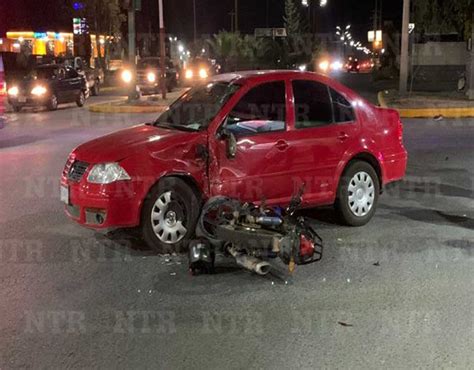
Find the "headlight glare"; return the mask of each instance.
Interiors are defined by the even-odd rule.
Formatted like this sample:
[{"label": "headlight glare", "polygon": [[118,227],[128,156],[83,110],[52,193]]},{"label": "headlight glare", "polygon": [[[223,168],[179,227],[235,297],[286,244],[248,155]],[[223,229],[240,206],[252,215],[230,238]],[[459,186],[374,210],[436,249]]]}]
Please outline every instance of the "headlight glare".
[{"label": "headlight glare", "polygon": [[202,68],[199,70],[199,74],[200,78],[204,79],[208,77],[208,73],[206,69]]},{"label": "headlight glare", "polygon": [[191,70],[186,70],[185,74],[185,78],[188,79],[194,78],[193,77],[193,71]]},{"label": "headlight glare", "polygon": [[156,81],[156,77],[155,73],[151,72],[150,71],[147,75],[147,78],[148,82],[153,83]]},{"label": "headlight glare", "polygon": [[131,82],[133,78],[132,73],[130,70],[124,70],[121,75],[122,79],[125,83],[129,83]]},{"label": "headlight glare", "polygon": [[17,96],[19,94],[19,90],[18,87],[14,86],[8,89],[8,95],[13,96]]},{"label": "headlight glare", "polygon": [[117,163],[105,163],[103,164],[97,164],[93,167],[89,173],[88,178],[88,182],[98,184],[109,184],[117,181],[130,180],[131,179],[127,172]]},{"label": "headlight glare", "polygon": [[44,95],[47,91],[47,90],[44,86],[38,85],[40,86],[36,86],[32,89],[31,94],[36,96],[40,96]]}]

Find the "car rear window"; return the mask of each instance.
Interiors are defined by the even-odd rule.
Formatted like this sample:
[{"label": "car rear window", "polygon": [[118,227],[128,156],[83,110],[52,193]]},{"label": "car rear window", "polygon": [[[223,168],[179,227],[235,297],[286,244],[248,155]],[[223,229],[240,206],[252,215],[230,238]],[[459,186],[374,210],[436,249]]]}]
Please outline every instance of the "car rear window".
[{"label": "car rear window", "polygon": [[335,123],[350,122],[355,121],[355,114],[352,106],[349,101],[339,93],[332,89],[330,89],[331,93],[331,97],[334,111],[334,119]]},{"label": "car rear window", "polygon": [[353,108],[348,100],[338,92],[324,84],[316,81],[306,80],[293,81],[293,89],[295,101],[295,127],[299,129],[306,128],[310,128],[324,126],[336,123],[350,122],[355,121],[355,114]]},{"label": "car rear window", "polygon": [[305,80],[298,80],[292,82],[295,101],[295,127],[300,129],[324,126],[333,123],[333,109],[328,87],[321,83],[315,81]]}]

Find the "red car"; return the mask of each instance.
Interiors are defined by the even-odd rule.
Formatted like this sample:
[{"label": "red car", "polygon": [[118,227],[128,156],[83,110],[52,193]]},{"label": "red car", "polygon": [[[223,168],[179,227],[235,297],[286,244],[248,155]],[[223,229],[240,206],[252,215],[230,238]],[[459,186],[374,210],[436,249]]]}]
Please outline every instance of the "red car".
[{"label": "red car", "polygon": [[66,214],[81,225],[97,229],[140,227],[145,242],[158,250],[183,250],[194,233],[202,204],[208,198],[220,195],[258,203],[264,199],[268,205],[286,205],[298,187],[305,183],[304,206],[309,207],[334,204],[341,219],[346,224],[357,226],[366,224],[374,215],[379,195],[385,184],[404,178],[408,156],[402,141],[403,126],[396,111],[378,108],[365,101],[349,89],[326,77],[312,73],[293,71],[257,71],[216,76],[206,84],[189,90],[154,122],[133,127],[85,143],[74,150],[67,161],[61,180],[61,200],[66,203]]},{"label": "red car", "polygon": [[4,70],[3,60],[1,54],[0,57],[0,129],[4,127],[5,121],[4,113],[5,113],[6,91],[5,75]]}]

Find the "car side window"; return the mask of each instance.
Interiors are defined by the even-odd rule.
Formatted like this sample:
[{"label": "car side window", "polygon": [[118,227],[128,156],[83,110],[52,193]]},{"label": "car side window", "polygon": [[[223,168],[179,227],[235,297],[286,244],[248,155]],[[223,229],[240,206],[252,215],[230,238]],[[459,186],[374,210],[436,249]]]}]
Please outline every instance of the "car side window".
[{"label": "car side window", "polygon": [[59,68],[54,71],[54,76],[55,74],[56,78],[60,80],[65,78],[65,70],[63,68]]},{"label": "car side window", "polygon": [[66,70],[66,78],[70,79],[75,78],[77,78],[79,76],[77,72],[73,69],[71,68]]},{"label": "car side window", "polygon": [[340,94],[334,90],[330,88],[332,101],[334,112],[334,117],[335,123],[352,122],[356,120],[354,110],[351,104]]},{"label": "car side window", "polygon": [[332,104],[328,86],[315,81],[305,80],[296,80],[292,82],[295,104],[295,127],[298,129],[318,127],[325,126],[333,123],[334,121]]},{"label": "car side window", "polygon": [[286,128],[286,90],[284,81],[279,81],[261,84],[249,90],[237,104],[229,115],[225,127],[236,136],[244,136],[279,131],[284,131]]}]

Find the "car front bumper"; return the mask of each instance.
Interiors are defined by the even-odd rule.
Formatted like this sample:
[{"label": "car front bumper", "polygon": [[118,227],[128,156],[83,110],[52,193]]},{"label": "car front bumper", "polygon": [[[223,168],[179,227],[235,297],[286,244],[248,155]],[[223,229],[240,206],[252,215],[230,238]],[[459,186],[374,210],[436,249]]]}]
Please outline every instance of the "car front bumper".
[{"label": "car front bumper", "polygon": [[84,179],[79,182],[74,182],[67,179],[63,176],[61,180],[61,187],[67,189],[67,204],[65,204],[65,211],[67,216],[77,223],[83,226],[95,229],[109,229],[134,227],[140,224],[140,213],[142,200],[143,184],[131,181],[121,181],[107,185],[91,184],[87,183]]},{"label": "car front bumper", "polygon": [[12,97],[14,96],[9,96],[8,101],[11,106],[19,106],[23,107],[30,106],[39,106],[46,105],[49,99],[48,95],[38,97],[30,95],[22,95],[24,96],[20,96]]}]

